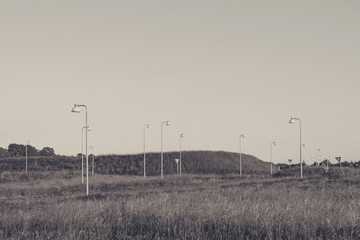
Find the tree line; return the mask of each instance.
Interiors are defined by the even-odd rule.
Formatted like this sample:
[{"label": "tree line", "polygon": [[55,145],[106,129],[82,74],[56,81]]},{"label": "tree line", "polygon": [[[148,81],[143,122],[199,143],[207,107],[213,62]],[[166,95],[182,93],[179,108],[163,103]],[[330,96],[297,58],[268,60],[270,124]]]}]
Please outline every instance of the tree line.
[{"label": "tree line", "polygon": [[26,152],[27,152],[27,156],[31,157],[32,156],[55,156],[55,152],[53,148],[49,147],[44,147],[43,149],[39,150],[34,147],[30,145],[25,146],[27,145],[20,144],[10,143],[7,149],[0,147],[0,158],[17,157],[22,157],[26,156]]}]

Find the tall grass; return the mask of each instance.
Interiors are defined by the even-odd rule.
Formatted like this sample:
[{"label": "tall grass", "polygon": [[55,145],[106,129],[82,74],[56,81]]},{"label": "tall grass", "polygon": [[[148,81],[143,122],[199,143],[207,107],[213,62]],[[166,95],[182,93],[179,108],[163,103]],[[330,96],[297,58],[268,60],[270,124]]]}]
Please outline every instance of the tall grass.
[{"label": "tall grass", "polygon": [[[24,200],[18,200],[18,205],[9,206],[0,210],[0,238],[27,239],[360,239],[360,205],[359,176],[355,175],[347,178],[333,178],[329,180],[316,178],[309,178],[305,180],[293,179],[253,179],[225,178],[214,176],[189,176],[182,178],[168,178],[164,180],[154,178],[147,180],[140,178],[130,178],[122,185],[118,185],[104,176],[104,182],[93,189],[94,195],[85,198],[76,193],[67,199],[44,196],[43,202],[25,205]],[[12,199],[0,200],[3,206]]]}]

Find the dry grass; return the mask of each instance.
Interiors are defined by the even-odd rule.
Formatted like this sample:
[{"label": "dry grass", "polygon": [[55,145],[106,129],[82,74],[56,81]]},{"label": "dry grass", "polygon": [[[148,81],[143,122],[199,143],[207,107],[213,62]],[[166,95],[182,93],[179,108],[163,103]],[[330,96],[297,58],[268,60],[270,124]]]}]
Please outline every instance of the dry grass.
[{"label": "dry grass", "polygon": [[78,174],[63,172],[40,177],[34,177],[27,183],[14,179],[14,181],[0,184],[0,238],[9,239],[360,239],[360,178],[358,174],[344,177],[334,176],[329,178],[319,177],[308,177],[304,180],[289,178],[280,179],[249,177],[241,179],[237,176],[193,175],[178,177],[167,177],[162,180],[157,177],[149,178],[99,175],[91,178],[91,195],[84,198],[84,187]]}]

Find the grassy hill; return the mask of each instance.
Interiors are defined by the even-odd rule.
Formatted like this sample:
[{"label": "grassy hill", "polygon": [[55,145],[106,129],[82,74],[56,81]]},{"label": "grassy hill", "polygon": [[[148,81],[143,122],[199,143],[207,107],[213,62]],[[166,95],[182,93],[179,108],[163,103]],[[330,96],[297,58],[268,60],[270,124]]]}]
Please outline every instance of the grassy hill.
[{"label": "grassy hill", "polygon": [[[239,173],[239,154],[230,152],[218,151],[184,151],[182,154],[182,173],[201,174],[218,174]],[[137,154],[133,155],[107,155],[95,156],[95,172],[99,174],[139,175],[143,175],[143,154]],[[55,156],[57,157],[28,157],[28,171],[39,171],[46,170],[50,171],[67,170],[81,170],[81,158],[77,157]],[[242,154],[243,174],[254,174],[269,173],[270,169],[270,163],[267,163],[251,155]],[[25,157],[20,158],[10,158],[0,159],[0,171],[23,171],[25,168]],[[148,176],[160,175],[160,153],[146,153],[146,170]],[[180,157],[178,152],[166,152],[164,155],[164,175],[171,175],[176,174],[176,164],[175,159]],[[89,165],[91,170],[91,162],[92,158],[89,158]],[[273,167],[274,172],[276,172],[276,167]]]}]

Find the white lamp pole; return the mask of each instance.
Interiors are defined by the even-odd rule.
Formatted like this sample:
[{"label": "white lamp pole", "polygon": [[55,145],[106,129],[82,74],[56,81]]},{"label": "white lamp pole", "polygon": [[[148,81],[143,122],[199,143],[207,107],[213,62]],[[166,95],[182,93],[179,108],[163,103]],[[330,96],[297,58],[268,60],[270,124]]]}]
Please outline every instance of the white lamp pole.
[{"label": "white lamp pole", "polygon": [[[85,135],[86,137],[85,145],[87,146],[85,147],[86,151],[85,151],[86,153],[86,195],[89,195],[89,187],[88,164],[88,149],[87,138],[88,132],[87,130]],[[89,127],[88,126],[87,121],[87,106],[85,105],[80,105],[74,104],[74,108],[73,106],[72,111],[74,113],[79,113],[81,112],[80,107],[84,107],[86,112],[85,119],[85,126]]]},{"label": "white lamp pole", "polygon": [[271,142],[270,147],[270,160],[271,166],[270,171],[271,169],[271,176],[273,173],[272,164],[273,166],[272,159],[272,146],[274,146],[278,143],[274,142]]},{"label": "white lamp pole", "polygon": [[161,178],[163,178],[163,124],[166,124],[167,127],[168,125],[169,127],[170,123],[169,121],[163,121],[161,124]]},{"label": "white lamp pole", "polygon": [[179,156],[180,168],[180,176],[181,174],[181,167],[182,163],[181,159],[182,147],[181,143],[182,141],[181,140],[184,136],[184,134],[180,134],[179,139],[180,137],[180,150],[179,154],[180,152]]},{"label": "white lamp pole", "polygon": [[146,124],[148,125],[144,125],[143,137],[143,141],[144,157],[144,165],[143,163],[144,167],[144,177],[146,177],[146,159],[145,144],[145,135],[146,137],[145,132],[145,130],[150,128],[151,127],[150,124]]},{"label": "white lamp pole", "polygon": [[289,169],[291,169],[291,165],[292,159],[288,159],[289,163]]},{"label": "white lamp pole", "polygon": [[28,161],[27,156],[28,156],[27,152],[27,148],[29,144],[31,144],[30,140],[29,142],[28,140],[26,143],[26,174],[28,171]]},{"label": "white lamp pole", "polygon": [[294,124],[296,119],[297,120],[299,121],[300,131],[300,164],[301,174],[301,178],[303,178],[303,168],[302,164],[303,166],[302,155],[302,141],[301,126],[301,122],[300,118],[295,118],[291,117],[290,121],[288,122]]},{"label": "white lamp pole", "polygon": [[90,144],[89,149],[92,149],[92,176],[94,176],[94,166],[95,168],[94,163],[94,147],[95,146],[91,145]]},{"label": "white lamp pole", "polygon": [[239,169],[240,173],[240,176],[242,176],[242,153],[241,149],[242,151],[241,146],[241,138],[243,138],[246,136],[243,134],[242,133],[239,137],[239,159],[240,169],[239,167],[240,171]]},{"label": "white lamp pole", "polygon": [[317,164],[318,167],[319,165],[317,153],[321,151],[321,150],[319,147],[317,150],[316,148],[315,155],[315,160]]},{"label": "white lamp pole", "polygon": [[83,160],[83,133],[84,129],[87,129],[87,131],[91,131],[91,128],[89,126],[85,126],[82,128],[81,143],[81,152],[82,156],[81,154],[82,162],[82,174],[81,172],[82,176],[81,174],[82,178],[82,184],[84,183],[83,174],[84,176],[83,165],[84,165]]},{"label": "white lamp pole", "polygon": [[[302,145],[301,145],[303,150],[305,151],[306,146],[307,145],[303,143]],[[305,160],[302,162],[305,162],[306,158],[306,157],[302,160]]]},{"label": "white lamp pole", "polygon": [[177,165],[177,176],[179,173],[179,159],[175,159],[175,161]]}]

